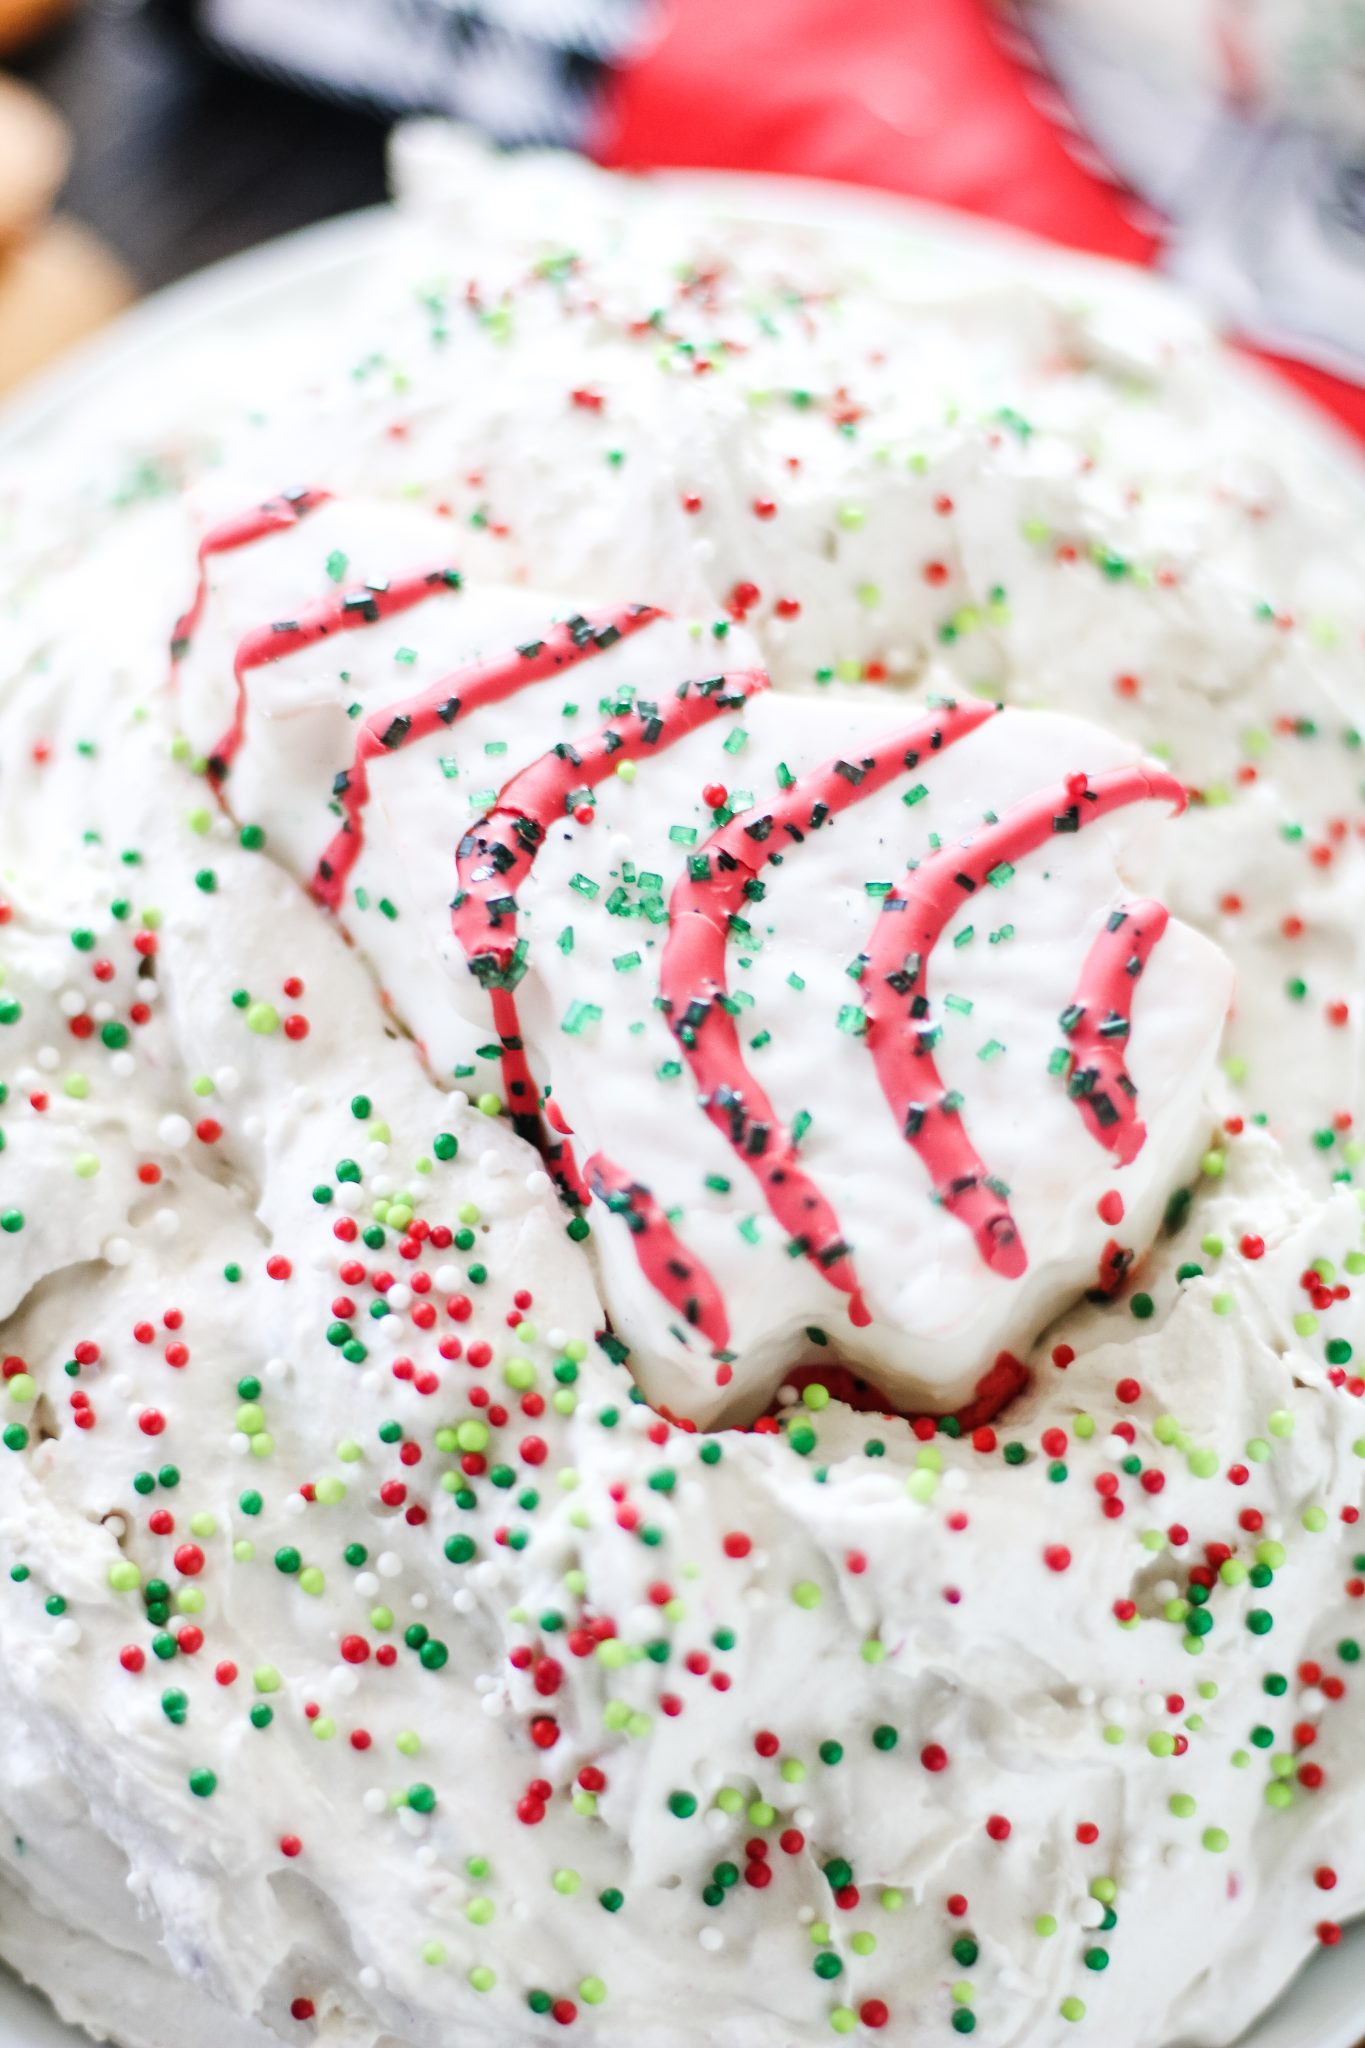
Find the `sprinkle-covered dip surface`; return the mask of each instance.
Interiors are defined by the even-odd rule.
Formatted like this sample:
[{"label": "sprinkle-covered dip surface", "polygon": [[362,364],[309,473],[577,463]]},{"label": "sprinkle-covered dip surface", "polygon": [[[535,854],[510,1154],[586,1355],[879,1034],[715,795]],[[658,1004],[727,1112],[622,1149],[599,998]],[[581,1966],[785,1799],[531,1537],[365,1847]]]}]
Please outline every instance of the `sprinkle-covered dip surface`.
[{"label": "sprinkle-covered dip surface", "polygon": [[208,359],[191,401],[127,404],[0,485],[0,1950],[75,2019],[132,2047],[531,2048],[562,2033],[610,2048],[803,2048],[839,2035],[918,2047],[1228,2044],[1365,1901],[1365,1414],[1361,1101],[1365,563],[1359,493],[1243,390],[1187,309],[1150,285],[1036,286],[921,249],[743,220],[536,161],[492,171],[425,140],[416,191],[338,316]]}]

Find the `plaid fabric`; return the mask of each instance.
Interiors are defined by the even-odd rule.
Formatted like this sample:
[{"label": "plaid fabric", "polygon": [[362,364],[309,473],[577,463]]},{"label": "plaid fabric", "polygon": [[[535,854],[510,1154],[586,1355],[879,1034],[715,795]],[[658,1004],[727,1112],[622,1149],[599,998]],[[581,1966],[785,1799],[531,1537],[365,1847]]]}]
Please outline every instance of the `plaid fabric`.
[{"label": "plaid fabric", "polygon": [[588,131],[606,66],[629,50],[647,20],[647,0],[419,0],[200,0],[196,15],[200,30],[215,48],[232,59],[332,96],[365,101],[392,112],[442,112],[472,123],[501,144],[544,143],[581,145]]},{"label": "plaid fabric", "polygon": [[1008,0],[995,18],[1038,101],[1088,170],[1117,181],[1158,209],[1167,222],[1163,265],[1242,335],[1355,383],[1365,382],[1365,152],[1359,143],[1277,118],[1261,106],[1165,83],[1134,68],[1122,39],[1083,34],[1042,0]]}]

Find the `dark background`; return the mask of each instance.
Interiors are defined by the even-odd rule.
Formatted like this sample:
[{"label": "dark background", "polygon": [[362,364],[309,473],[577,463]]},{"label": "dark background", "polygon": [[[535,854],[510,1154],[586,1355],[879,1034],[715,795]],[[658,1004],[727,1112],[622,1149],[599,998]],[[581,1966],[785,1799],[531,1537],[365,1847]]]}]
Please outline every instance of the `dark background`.
[{"label": "dark background", "polygon": [[77,137],[76,159],[62,204],[105,237],[144,291],[287,229],[382,199],[386,124],[369,110],[321,103],[217,62],[198,44],[176,0],[89,0],[72,22],[11,66],[59,105]]}]

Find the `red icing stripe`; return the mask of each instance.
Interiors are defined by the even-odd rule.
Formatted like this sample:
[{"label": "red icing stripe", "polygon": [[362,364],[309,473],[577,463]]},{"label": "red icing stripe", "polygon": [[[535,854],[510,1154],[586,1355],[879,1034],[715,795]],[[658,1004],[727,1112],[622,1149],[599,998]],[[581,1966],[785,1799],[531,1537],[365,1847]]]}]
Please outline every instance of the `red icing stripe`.
[{"label": "red icing stripe", "polygon": [[717,1352],[726,1349],[729,1339],[728,1319],[722,1292],[707,1268],[683,1245],[651,1191],[599,1152],[585,1163],[590,1192],[614,1214],[623,1217],[632,1236],[641,1270],[649,1282],[687,1324],[697,1329]]},{"label": "red icing stripe", "polygon": [[591,1191],[578,1167],[571,1140],[574,1135],[557,1103],[548,1096],[542,1107],[545,1158],[552,1176],[559,1182],[569,1200],[585,1208],[591,1200]]},{"label": "red icing stripe", "polygon": [[359,729],[351,768],[338,777],[335,787],[345,820],[320,860],[312,886],[316,898],[333,911],[339,910],[344,884],[363,848],[364,812],[370,797],[368,763],[452,726],[461,715],[516,695],[523,689],[595,655],[665,615],[655,607],[635,604],[571,619],[551,628],[544,639],[488,661],[473,663],[441,679],[419,695],[386,706],[366,717]]},{"label": "red icing stripe", "polygon": [[703,682],[684,683],[665,708],[640,702],[576,746],[566,741],[508,780],[487,818],[470,829],[457,850],[458,891],[452,911],[452,928],[477,978],[494,995],[508,998],[499,1028],[506,1047],[509,1032],[517,1041],[504,1063],[504,1076],[514,1111],[535,1112],[535,1092],[521,1045],[511,992],[524,971],[517,939],[515,890],[528,874],[551,822],[566,816],[570,796],[600,784],[620,763],[658,753],[769,685],[762,671],[742,671]]},{"label": "red icing stripe", "polygon": [[1127,1071],[1125,1049],[1131,1027],[1131,1007],[1136,984],[1169,921],[1167,909],[1153,901],[1138,901],[1116,910],[1098,935],[1084,963],[1070,1007],[1062,1014],[1070,1051],[1069,1090],[1093,1136],[1124,1165],[1134,1159],[1145,1141],[1147,1130],[1138,1113],[1136,1088]]},{"label": "red icing stripe", "polygon": [[672,1028],[697,1083],[701,1106],[760,1184],[770,1212],[826,1280],[849,1296],[849,1315],[856,1326],[870,1321],[835,1211],[802,1165],[792,1135],[747,1067],[733,1016],[727,1009],[726,947],[730,920],[746,901],[747,887],[775,855],[787,855],[827,821],[919,767],[996,715],[996,705],[950,703],[885,739],[859,761],[830,760],[798,779],[762,814],[735,818],[711,836],[696,858],[709,864],[705,877],[687,876],[676,884],[670,897],[670,925],[659,976]]},{"label": "red icing stripe", "polygon": [[247,675],[340,632],[354,631],[402,613],[431,598],[460,588],[459,572],[443,567],[419,572],[376,587],[365,585],[309,605],[294,619],[277,622],[250,630],[238,645],[233,668],[237,693],[233,721],[209,756],[208,775],[215,787],[222,784],[243,741],[247,704]]},{"label": "red icing stripe", "polygon": [[[576,747],[565,741],[508,780],[487,818],[466,834],[457,851],[458,891],[452,907],[452,929],[476,977],[489,992],[501,1046],[504,1087],[519,1127],[529,1136],[538,1118],[538,1093],[524,1048],[514,991],[525,970],[517,938],[515,890],[529,873],[551,823],[566,816],[570,799],[614,773],[619,762],[655,755],[768,686],[762,671],[741,671],[701,682],[684,682],[665,707],[639,700]],[[643,1270],[655,1285],[679,1243],[648,1190],[633,1182],[635,1213],[645,1215],[644,1229],[632,1229],[632,1239]],[[709,1308],[706,1333],[723,1328],[724,1317]],[[575,1178],[571,1149],[564,1138],[567,1178]],[[707,1285],[718,1304],[719,1293],[707,1277]],[[693,1260],[689,1263],[699,1276],[705,1271]]]},{"label": "red icing stripe", "polygon": [[1020,801],[993,826],[932,854],[907,876],[903,893],[886,899],[870,940],[867,987],[868,1038],[883,1090],[906,1138],[928,1169],[937,1199],[971,1229],[984,1262],[1003,1276],[1019,1277],[1028,1259],[1004,1194],[991,1185],[987,1171],[968,1136],[956,1101],[946,1093],[932,1054],[933,1032],[925,999],[928,962],[937,941],[957,910],[995,873],[1048,843],[1055,836],[1075,832],[1116,810],[1141,801],[1168,800],[1178,813],[1187,803],[1183,786],[1165,770],[1136,766],[1113,771],[1091,780],[1074,774],[1061,786]]},{"label": "red icing stripe", "polygon": [[173,665],[181,661],[201,623],[208,593],[208,563],[215,555],[231,552],[273,534],[291,529],[306,515],[331,499],[331,493],[321,489],[309,489],[278,495],[213,527],[203,538],[197,551],[198,584],[191,605],[175,625],[171,646]]}]

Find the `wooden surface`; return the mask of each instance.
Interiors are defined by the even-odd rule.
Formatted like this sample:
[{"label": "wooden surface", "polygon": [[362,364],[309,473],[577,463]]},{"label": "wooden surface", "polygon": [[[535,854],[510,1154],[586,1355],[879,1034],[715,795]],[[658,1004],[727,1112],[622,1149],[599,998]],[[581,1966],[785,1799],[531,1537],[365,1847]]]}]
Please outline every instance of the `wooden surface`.
[{"label": "wooden surface", "polygon": [[88,0],[71,24],[12,65],[60,106],[75,133],[76,154],[62,201],[64,209],[93,227],[123,260],[144,291],[293,227],[371,203],[384,195],[384,125],[363,111],[324,104],[218,64],[199,48],[172,0]]}]

